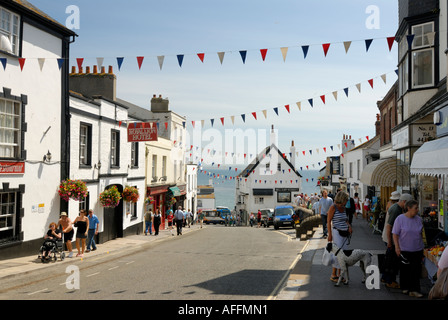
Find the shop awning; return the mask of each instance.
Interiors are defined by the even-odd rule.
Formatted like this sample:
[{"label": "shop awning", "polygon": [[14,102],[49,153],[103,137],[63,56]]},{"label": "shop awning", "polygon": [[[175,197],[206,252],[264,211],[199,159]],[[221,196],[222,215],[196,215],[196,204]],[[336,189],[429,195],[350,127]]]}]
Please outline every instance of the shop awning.
[{"label": "shop awning", "polygon": [[397,180],[397,171],[400,176],[409,177],[409,171],[406,166],[397,166],[400,160],[393,158],[382,159],[374,161],[363,168],[363,170],[360,181],[365,185],[382,187],[392,187],[396,186]]},{"label": "shop awning", "polygon": [[414,154],[411,165],[411,174],[416,174],[435,176],[448,176],[448,137],[442,138],[427,142],[424,143]]},{"label": "shop awning", "polygon": [[181,193],[179,188],[177,187],[171,187],[169,188],[172,192],[174,197],[181,196]]}]

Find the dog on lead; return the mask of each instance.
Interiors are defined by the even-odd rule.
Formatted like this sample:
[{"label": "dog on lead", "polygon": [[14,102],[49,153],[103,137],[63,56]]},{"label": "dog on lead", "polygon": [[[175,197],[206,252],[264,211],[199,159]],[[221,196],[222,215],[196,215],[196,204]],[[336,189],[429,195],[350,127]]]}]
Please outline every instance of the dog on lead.
[{"label": "dog on lead", "polygon": [[366,279],[366,267],[371,264],[371,260],[372,254],[365,250],[360,249],[348,250],[342,250],[333,243],[329,242],[327,246],[326,250],[333,253],[338,261],[341,268],[341,273],[339,277],[338,281],[334,286],[340,286],[343,276],[345,280],[344,284],[347,285],[349,284],[349,276],[348,267],[355,265],[358,261],[360,263],[360,267],[363,273],[364,277],[362,282],[364,283]]}]

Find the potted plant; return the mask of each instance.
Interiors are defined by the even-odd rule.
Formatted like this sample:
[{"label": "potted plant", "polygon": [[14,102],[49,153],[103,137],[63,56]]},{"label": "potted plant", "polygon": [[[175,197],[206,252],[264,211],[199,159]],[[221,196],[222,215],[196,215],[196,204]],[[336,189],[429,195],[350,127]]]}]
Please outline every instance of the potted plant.
[{"label": "potted plant", "polygon": [[116,186],[113,186],[108,189],[104,190],[100,195],[99,199],[102,206],[108,208],[113,208],[117,207],[121,199],[121,195]]},{"label": "potted plant", "polygon": [[155,201],[154,197],[150,196],[148,196],[145,200],[145,204],[148,205],[150,205],[154,203]]},{"label": "potted plant", "polygon": [[88,193],[87,187],[85,182],[80,180],[75,180],[67,179],[63,181],[62,181],[60,185],[59,186],[58,193],[63,200],[68,201],[71,199],[74,200],[78,201],[82,201],[87,197]]},{"label": "potted plant", "polygon": [[129,186],[126,186],[122,194],[125,201],[134,203],[138,201],[139,199],[139,193],[138,188]]}]

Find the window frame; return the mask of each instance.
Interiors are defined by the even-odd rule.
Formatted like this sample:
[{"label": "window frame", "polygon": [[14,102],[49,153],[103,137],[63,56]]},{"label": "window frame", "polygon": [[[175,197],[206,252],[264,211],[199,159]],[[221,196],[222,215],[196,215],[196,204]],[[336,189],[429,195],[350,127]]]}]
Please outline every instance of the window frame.
[{"label": "window frame", "polygon": [[111,151],[110,158],[110,167],[113,168],[119,168],[120,166],[120,132],[119,130],[111,129],[111,137],[110,142],[111,140],[110,151]]},{"label": "window frame", "polygon": [[[80,124],[79,143],[79,167],[82,168],[82,167],[87,168],[91,168],[92,162],[92,125],[88,123],[81,122]],[[84,150],[85,148],[85,162],[82,161],[82,131],[84,127],[86,130],[85,145]]]},{"label": "window frame", "polygon": [[[0,47],[0,52],[3,52],[17,56],[19,56],[20,51],[19,47],[20,47],[21,23],[21,16],[1,6],[0,7],[0,35],[3,35],[7,37],[12,47],[12,51],[5,50],[5,49]],[[3,13],[7,13],[11,16],[8,22],[9,26],[9,30],[3,29]],[[14,28],[17,28],[16,32],[14,32]]]}]

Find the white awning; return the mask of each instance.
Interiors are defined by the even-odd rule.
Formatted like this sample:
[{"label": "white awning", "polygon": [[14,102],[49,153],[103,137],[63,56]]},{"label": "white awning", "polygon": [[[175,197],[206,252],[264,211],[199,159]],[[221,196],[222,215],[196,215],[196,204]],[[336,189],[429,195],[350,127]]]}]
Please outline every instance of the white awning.
[{"label": "white awning", "polygon": [[419,175],[442,176],[448,176],[448,137],[442,138],[427,142],[424,143],[414,154],[411,165],[411,174]]},{"label": "white awning", "polygon": [[395,187],[397,183],[397,169],[398,173],[401,177],[405,176],[409,176],[409,171],[406,166],[396,166],[401,161],[393,157],[392,158],[382,159],[374,161],[369,164],[365,167],[363,169],[360,181],[365,185],[374,186]]}]

